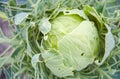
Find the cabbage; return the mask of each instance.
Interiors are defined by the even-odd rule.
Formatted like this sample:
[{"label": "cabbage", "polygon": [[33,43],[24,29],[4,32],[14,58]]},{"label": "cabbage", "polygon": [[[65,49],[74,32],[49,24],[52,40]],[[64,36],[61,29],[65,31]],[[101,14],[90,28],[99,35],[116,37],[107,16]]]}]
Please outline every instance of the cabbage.
[{"label": "cabbage", "polygon": [[[53,74],[59,77],[72,76],[74,75],[73,71],[79,71],[85,68],[91,64],[95,62],[97,65],[101,65],[109,55],[110,53],[110,52],[114,46],[114,41],[110,28],[104,23],[102,19],[95,10],[95,9],[91,7],[86,5],[85,7],[84,5],[84,10],[72,9],[74,10],[60,10],[58,15],[54,18],[50,19],[42,19],[40,26],[42,26],[42,33],[44,34],[44,38],[42,42],[42,49],[41,47],[42,52],[42,56],[46,65],[50,70]],[[51,29],[46,29],[46,26],[50,28]],[[108,47],[109,44],[111,44],[112,45]],[[41,27],[39,29],[41,32]]]}]

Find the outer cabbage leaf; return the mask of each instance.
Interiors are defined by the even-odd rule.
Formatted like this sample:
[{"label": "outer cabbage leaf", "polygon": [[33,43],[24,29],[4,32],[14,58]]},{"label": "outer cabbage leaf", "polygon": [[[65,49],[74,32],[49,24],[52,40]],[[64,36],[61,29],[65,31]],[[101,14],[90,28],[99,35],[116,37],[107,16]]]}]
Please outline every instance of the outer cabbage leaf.
[{"label": "outer cabbage leaf", "polygon": [[96,25],[99,33],[100,41],[100,45],[101,43],[100,47],[100,51],[99,55],[98,60],[95,61],[96,64],[101,65],[107,58],[110,54],[111,50],[114,48],[115,44],[115,42],[112,34],[111,31],[110,27],[107,26],[99,15],[94,8],[87,5],[85,6],[84,7],[84,11],[87,16],[88,16],[89,20],[93,21]]},{"label": "outer cabbage leaf", "polygon": [[80,17],[84,19],[88,19],[88,18],[85,14],[83,10],[75,9],[71,10],[63,10],[64,15],[68,15],[75,14],[79,15]]},{"label": "outer cabbage leaf", "polygon": [[73,71],[72,73],[73,69],[72,67],[68,67],[64,65],[63,60],[63,58],[56,50],[52,49],[48,51],[47,51],[43,53],[42,52],[42,57],[43,57],[47,67],[51,70],[53,74],[60,77],[69,76],[73,76]]}]

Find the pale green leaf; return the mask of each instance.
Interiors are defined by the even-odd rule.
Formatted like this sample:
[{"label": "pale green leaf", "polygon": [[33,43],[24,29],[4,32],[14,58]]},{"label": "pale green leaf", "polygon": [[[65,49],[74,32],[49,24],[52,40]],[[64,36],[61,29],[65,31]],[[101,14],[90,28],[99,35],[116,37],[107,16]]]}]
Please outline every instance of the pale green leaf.
[{"label": "pale green leaf", "polygon": [[49,50],[51,51],[47,51],[43,53],[42,52],[42,57],[43,57],[47,67],[51,70],[52,73],[59,77],[72,76],[73,76],[73,71],[72,73],[73,68],[65,66],[63,60],[62,56],[57,52],[54,50]]},{"label": "pale green leaf", "polygon": [[30,13],[22,12],[17,14],[16,13],[14,20],[15,24],[18,25],[27,18]]},{"label": "pale green leaf", "polygon": [[99,39],[96,27],[89,21],[84,21],[80,23],[80,25],[71,32],[64,36],[63,39],[60,40],[58,44],[58,48],[63,57],[64,60],[66,65],[69,67],[73,67],[75,71],[76,70],[78,71],[88,66],[88,65],[93,63],[95,58],[98,55],[99,51],[98,53],[99,47]]},{"label": "pale green leaf", "polygon": [[79,25],[83,20],[83,18],[82,17],[78,17],[80,16],[76,14],[76,15],[69,14],[71,15],[69,15],[59,14],[55,19],[51,20],[51,25],[52,27],[51,32],[52,32],[54,36],[55,34],[57,38],[60,39],[66,34],[70,32],[74,29],[79,26]]},{"label": "pale green leaf", "polygon": [[13,63],[14,62],[12,58],[9,56],[3,56],[5,57],[0,57],[0,68],[4,66],[2,65],[7,65]]},{"label": "pale green leaf", "polygon": [[48,33],[51,29],[51,23],[50,23],[48,18],[44,18],[40,21],[39,26],[39,31],[41,31],[44,35]]},{"label": "pale green leaf", "polygon": [[97,61],[96,62],[95,60],[96,64],[100,65],[104,63],[103,62],[107,59],[108,55],[109,57],[112,50],[115,46],[115,41],[113,36],[111,32],[111,28],[110,27],[109,28],[107,24],[106,26],[108,30],[108,33],[106,33],[105,38],[105,53],[104,54],[101,62]]},{"label": "pale green leaf", "polygon": [[39,61],[39,58],[40,54],[35,54],[32,58],[31,63],[34,69],[36,69],[36,66]]},{"label": "pale green leaf", "polygon": [[71,15],[76,14],[83,18],[84,19],[88,19],[88,18],[85,14],[83,10],[75,9],[71,10],[63,10],[64,15]]},{"label": "pale green leaf", "polygon": [[95,23],[100,37],[100,53],[99,51],[100,55],[99,53],[100,56],[97,58],[100,60],[96,60],[95,63],[99,65],[102,65],[103,63],[107,58],[110,54],[115,45],[115,40],[114,42],[113,34],[111,32],[111,28],[106,24],[104,24],[104,20],[103,22],[101,15],[100,17],[97,12],[94,8],[87,5],[85,6],[84,7],[85,14],[89,17],[89,19]]}]

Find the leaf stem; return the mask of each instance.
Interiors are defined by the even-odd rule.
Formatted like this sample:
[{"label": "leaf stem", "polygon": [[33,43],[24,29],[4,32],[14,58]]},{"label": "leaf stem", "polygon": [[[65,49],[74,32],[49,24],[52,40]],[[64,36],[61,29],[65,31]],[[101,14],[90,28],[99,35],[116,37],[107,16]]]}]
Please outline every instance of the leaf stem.
[{"label": "leaf stem", "polygon": [[111,79],[113,78],[109,76],[106,72],[99,68],[97,68],[98,72],[100,72],[100,74],[102,74],[108,78],[106,79]]},{"label": "leaf stem", "polygon": [[112,33],[116,33],[120,32],[120,28],[115,28],[117,29],[112,30]]},{"label": "leaf stem", "polygon": [[31,11],[32,9],[25,8],[15,7],[10,6],[7,8],[13,9],[26,11]]},{"label": "leaf stem", "polygon": [[34,10],[35,16],[36,18],[34,19],[37,19],[37,14],[38,6],[41,1],[42,0],[38,0],[35,4],[32,4],[32,6]]},{"label": "leaf stem", "polygon": [[32,0],[28,0],[28,2],[31,4],[29,5],[33,5],[33,4]]},{"label": "leaf stem", "polygon": [[10,50],[11,46],[8,46],[6,50],[1,54],[0,53],[0,58],[2,56]]}]

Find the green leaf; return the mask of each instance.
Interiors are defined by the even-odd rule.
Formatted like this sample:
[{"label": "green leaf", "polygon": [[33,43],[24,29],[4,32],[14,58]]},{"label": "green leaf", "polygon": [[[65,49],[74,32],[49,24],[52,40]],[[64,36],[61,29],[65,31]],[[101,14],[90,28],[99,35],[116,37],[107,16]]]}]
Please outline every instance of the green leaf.
[{"label": "green leaf", "polygon": [[5,57],[0,57],[0,68],[4,66],[3,65],[11,64],[13,61],[13,59],[9,56],[3,56]]},{"label": "green leaf", "polygon": [[73,69],[73,68],[65,66],[63,62],[63,59],[61,55],[55,50],[52,49],[48,51],[42,53],[42,57],[43,57],[46,65],[51,71],[52,73],[59,77],[72,76],[73,76],[73,71],[72,73]]},{"label": "green leaf", "polygon": [[26,19],[30,13],[22,12],[17,14],[16,13],[14,21],[16,25],[19,25],[22,21]]},{"label": "green leaf", "polygon": [[98,31],[99,32],[100,40],[100,45],[101,43],[100,47],[100,51],[99,54],[100,52],[99,57],[100,59],[96,61],[94,62],[99,65],[103,64],[103,63],[107,58],[110,54],[110,53],[114,47],[115,46],[115,42],[112,34],[111,31],[110,27],[108,27],[108,25],[104,23],[104,22],[97,12],[94,8],[87,5],[85,7],[84,5],[84,10],[89,19],[95,23]]},{"label": "green leaf", "polygon": [[40,54],[35,54],[32,58],[31,63],[34,69],[36,70],[36,66],[39,61],[39,58]]},{"label": "green leaf", "polygon": [[52,26],[51,32],[53,36],[54,34],[59,40],[66,34],[70,32],[74,29],[79,26],[79,25],[84,19],[82,17],[78,17],[80,16],[76,13],[77,14],[73,13],[75,14],[69,13],[71,14],[65,14],[65,15],[61,13],[57,16],[57,17],[50,21]]},{"label": "green leaf", "polygon": [[95,58],[96,58],[99,52],[98,53],[99,47],[99,39],[96,27],[89,21],[84,21],[80,23],[80,25],[71,32],[66,35],[60,40],[58,44],[58,48],[63,57],[64,60],[66,65],[69,67],[73,67],[73,69],[79,71],[88,66],[88,65],[93,63]]},{"label": "green leaf", "polygon": [[83,18],[84,19],[88,19],[88,18],[85,14],[83,10],[75,9],[71,10],[63,10],[64,15],[71,15],[76,14]]},{"label": "green leaf", "polygon": [[40,21],[39,26],[39,31],[41,31],[44,35],[48,33],[51,29],[51,23],[50,23],[48,18],[44,18]]},{"label": "green leaf", "polygon": [[5,20],[9,19],[8,18],[6,14],[5,13],[0,11],[0,19]]},{"label": "green leaf", "polygon": [[105,36],[105,52],[101,61],[102,62],[96,61],[95,62],[96,64],[101,65],[102,65],[105,60],[106,60],[109,55],[110,57],[110,54],[112,50],[115,46],[115,41],[113,36],[111,32],[111,28],[109,27],[107,27],[109,26],[105,24],[107,28],[108,31]]}]

